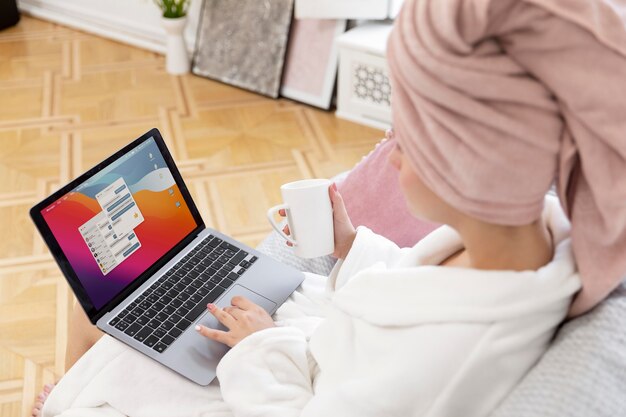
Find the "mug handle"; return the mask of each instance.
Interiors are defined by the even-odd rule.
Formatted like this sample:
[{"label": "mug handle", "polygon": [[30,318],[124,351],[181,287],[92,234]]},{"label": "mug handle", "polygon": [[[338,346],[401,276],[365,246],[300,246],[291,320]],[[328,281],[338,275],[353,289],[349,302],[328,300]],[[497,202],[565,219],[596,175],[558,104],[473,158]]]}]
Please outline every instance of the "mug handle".
[{"label": "mug handle", "polygon": [[278,225],[275,223],[274,218],[275,214],[281,209],[289,210],[287,204],[281,204],[283,205],[278,205],[271,208],[267,211],[267,216],[270,223],[276,232],[277,232],[286,240],[296,246],[297,242],[283,232]]}]

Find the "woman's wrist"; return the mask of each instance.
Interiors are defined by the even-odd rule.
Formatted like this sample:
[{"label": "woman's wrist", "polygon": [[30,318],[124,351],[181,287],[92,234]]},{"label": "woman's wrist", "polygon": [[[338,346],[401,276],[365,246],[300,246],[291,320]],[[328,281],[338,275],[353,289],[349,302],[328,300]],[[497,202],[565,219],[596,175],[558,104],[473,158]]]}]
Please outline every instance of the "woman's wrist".
[{"label": "woman's wrist", "polygon": [[338,258],[341,259],[345,259],[350,251],[356,238],[357,233],[355,229],[353,231],[346,240],[346,242],[341,254]]}]

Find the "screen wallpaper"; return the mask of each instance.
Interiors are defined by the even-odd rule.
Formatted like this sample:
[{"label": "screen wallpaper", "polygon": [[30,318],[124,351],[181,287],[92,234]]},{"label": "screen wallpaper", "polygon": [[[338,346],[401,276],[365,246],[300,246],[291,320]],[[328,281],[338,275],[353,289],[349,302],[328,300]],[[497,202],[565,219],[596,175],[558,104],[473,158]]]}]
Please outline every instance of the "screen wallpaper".
[{"label": "screen wallpaper", "polygon": [[41,211],[42,215],[82,284],[96,309],[102,307],[185,237],[197,226],[189,209],[154,140],[150,138]]}]

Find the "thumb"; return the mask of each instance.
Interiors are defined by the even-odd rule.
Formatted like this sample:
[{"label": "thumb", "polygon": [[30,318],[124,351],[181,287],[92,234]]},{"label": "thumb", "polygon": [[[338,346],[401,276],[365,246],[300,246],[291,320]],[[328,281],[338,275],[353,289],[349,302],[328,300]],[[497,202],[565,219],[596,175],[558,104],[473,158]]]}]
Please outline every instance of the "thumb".
[{"label": "thumb", "polygon": [[343,205],[343,201],[342,197],[338,191],[337,187],[338,186],[334,183],[329,186],[329,195],[333,208],[336,208],[337,205]]},{"label": "thumb", "polygon": [[346,210],[344,201],[340,193],[338,192],[336,184],[333,183],[329,188],[329,192],[331,200],[334,215],[340,214],[339,215],[347,214],[347,210]]}]

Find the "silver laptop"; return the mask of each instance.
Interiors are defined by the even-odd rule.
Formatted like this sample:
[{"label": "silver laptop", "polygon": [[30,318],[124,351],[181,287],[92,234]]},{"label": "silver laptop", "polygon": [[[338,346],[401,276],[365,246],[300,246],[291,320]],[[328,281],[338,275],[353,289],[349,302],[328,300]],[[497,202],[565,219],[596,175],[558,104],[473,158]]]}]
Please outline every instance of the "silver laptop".
[{"label": "silver laptop", "polygon": [[207,302],[223,307],[229,305],[235,295],[245,296],[272,314],[303,281],[304,275],[215,230],[206,227],[158,130],[153,129],[35,206],[30,211],[31,216],[89,319],[103,331],[198,384],[207,385],[214,379],[217,364],[228,348],[199,335],[194,328],[198,323],[208,327],[224,329],[206,309]]}]

